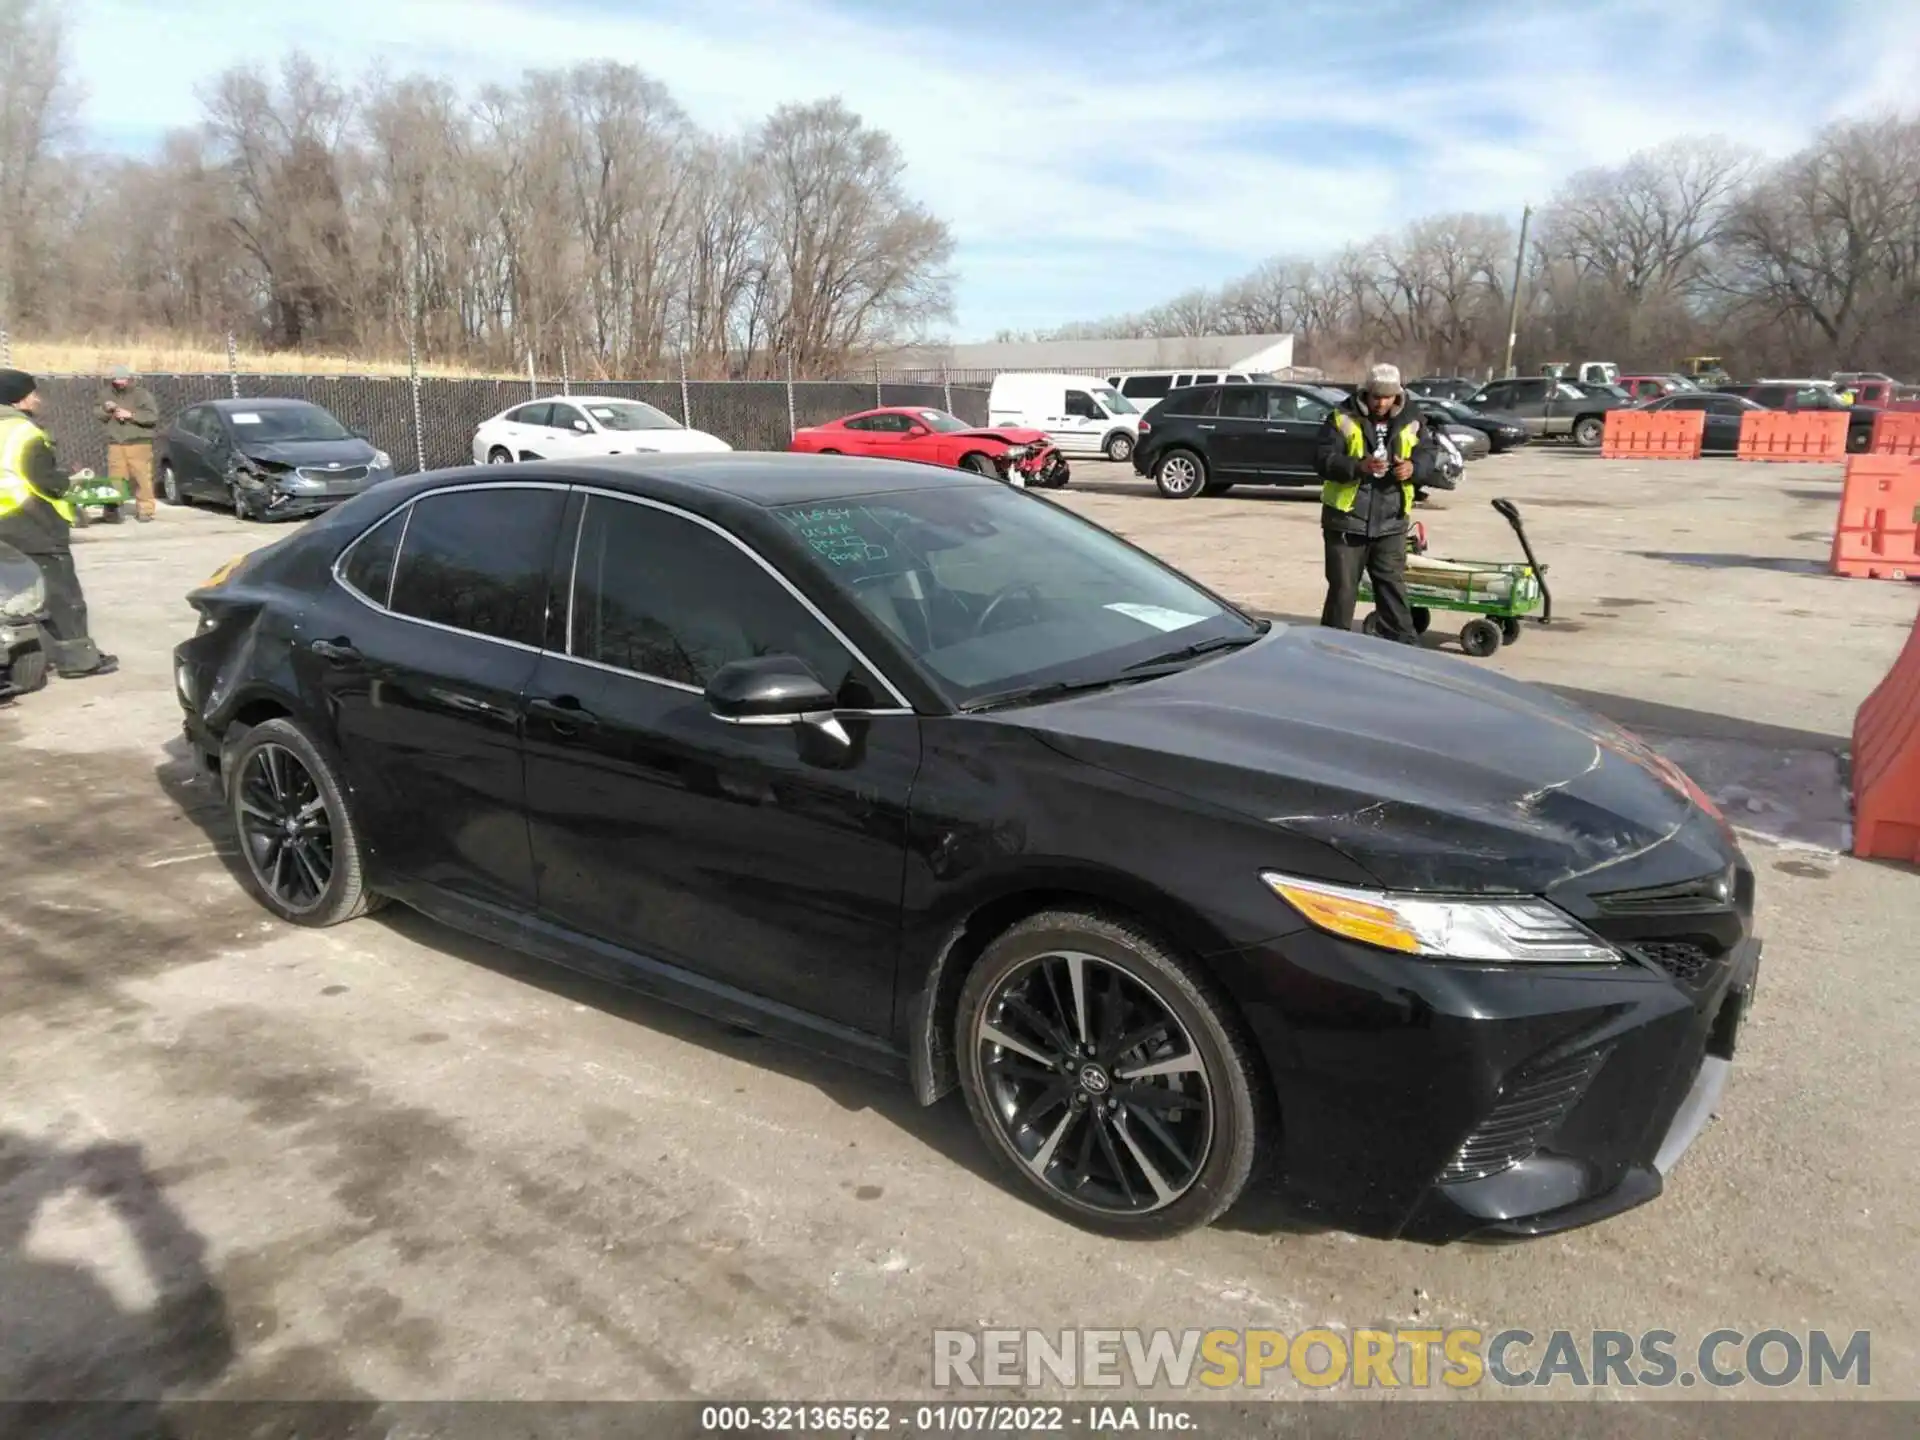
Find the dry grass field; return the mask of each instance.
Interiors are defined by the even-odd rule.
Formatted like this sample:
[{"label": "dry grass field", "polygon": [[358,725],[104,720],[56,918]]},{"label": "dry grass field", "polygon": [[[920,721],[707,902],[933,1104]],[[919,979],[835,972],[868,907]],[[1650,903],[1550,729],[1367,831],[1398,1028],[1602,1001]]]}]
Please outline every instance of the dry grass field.
[{"label": "dry grass field", "polygon": [[[223,345],[197,345],[169,337],[141,339],[87,338],[72,340],[13,339],[11,365],[38,374],[101,374],[115,364],[125,364],[142,373],[226,373],[229,358]],[[242,349],[235,357],[240,374],[299,374],[406,375],[407,359],[357,357],[301,352],[256,352]],[[423,375],[463,378],[525,378],[520,374],[422,362],[420,369]]]}]

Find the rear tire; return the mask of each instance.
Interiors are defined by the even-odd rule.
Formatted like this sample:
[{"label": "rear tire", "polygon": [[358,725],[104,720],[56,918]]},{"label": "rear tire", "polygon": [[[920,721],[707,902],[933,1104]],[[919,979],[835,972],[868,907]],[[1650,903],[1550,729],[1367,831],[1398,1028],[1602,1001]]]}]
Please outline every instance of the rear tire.
[{"label": "rear tire", "polygon": [[1131,459],[1135,447],[1134,437],[1123,431],[1118,431],[1108,436],[1103,446],[1104,454],[1109,461],[1116,463],[1125,463]]},{"label": "rear tire", "polygon": [[1154,466],[1154,481],[1162,496],[1175,500],[1191,499],[1202,493],[1208,481],[1207,463],[1195,452],[1184,448],[1174,448],[1162,455]]},{"label": "rear tire", "polygon": [[163,463],[160,472],[160,489],[161,497],[169,506],[180,506],[186,503],[173,467],[170,463]]},{"label": "rear tire", "polygon": [[1598,417],[1588,416],[1577,420],[1572,431],[1572,440],[1582,448],[1595,449],[1601,446],[1604,436],[1604,420]]},{"label": "rear tire", "polygon": [[[363,852],[340,786],[328,762],[294,721],[277,717],[249,729],[230,753],[228,806],[254,893],[269,910],[288,923],[314,928],[330,927],[368,912],[374,898],[365,890]],[[282,806],[315,809],[325,828],[297,837],[306,858],[286,852],[294,842],[284,839],[282,830],[261,818]],[[313,882],[324,871],[324,883]]]},{"label": "rear tire", "polygon": [[1518,617],[1503,617],[1499,623],[1503,644],[1510,645],[1515,643],[1520,639],[1523,632],[1522,623]]},{"label": "rear tire", "polygon": [[[991,943],[968,976],[958,1003],[954,1034],[962,1087],[977,1129],[1020,1192],[1082,1228],[1121,1238],[1164,1239],[1206,1225],[1228,1209],[1246,1187],[1265,1128],[1266,1092],[1257,1061],[1236,1016],[1198,968],[1126,919],[1062,909],[1031,916]],[[1060,1011],[1051,1038],[1032,1025],[1036,1004]],[[1045,1067],[1029,1058],[1028,1048],[1053,1063]],[[1136,1037],[1140,1042],[1117,1054],[1118,1044]],[[1087,1046],[1067,1054],[1083,1032]],[[997,1041],[996,1034],[1019,1042],[1015,1049]],[[1128,1073],[1156,1066],[1153,1076]]]}]

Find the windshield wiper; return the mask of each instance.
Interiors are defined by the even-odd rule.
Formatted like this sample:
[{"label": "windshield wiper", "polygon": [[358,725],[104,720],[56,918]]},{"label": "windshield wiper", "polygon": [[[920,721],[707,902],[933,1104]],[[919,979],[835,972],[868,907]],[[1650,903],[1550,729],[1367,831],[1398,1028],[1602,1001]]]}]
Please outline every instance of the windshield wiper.
[{"label": "windshield wiper", "polygon": [[1135,662],[1126,667],[1128,672],[1174,664],[1215,652],[1244,647],[1263,637],[1271,628],[1271,621],[1260,621],[1254,634],[1222,636],[1198,642]]},{"label": "windshield wiper", "polygon": [[1087,693],[1132,683],[1153,677],[1128,674],[1081,680],[1066,680],[990,694],[963,707],[965,713],[977,713],[1019,704],[1041,703],[1073,694]]}]

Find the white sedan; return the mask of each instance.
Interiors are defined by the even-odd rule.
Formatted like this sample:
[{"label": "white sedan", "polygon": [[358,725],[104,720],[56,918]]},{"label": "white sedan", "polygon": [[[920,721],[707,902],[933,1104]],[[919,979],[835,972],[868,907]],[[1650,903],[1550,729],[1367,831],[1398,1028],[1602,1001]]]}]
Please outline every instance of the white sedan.
[{"label": "white sedan", "polygon": [[501,464],[550,458],[575,458],[606,454],[724,452],[733,448],[716,436],[686,427],[666,413],[640,401],[611,397],[571,395],[549,397],[521,403],[479,424],[473,440],[472,453],[475,464]]}]

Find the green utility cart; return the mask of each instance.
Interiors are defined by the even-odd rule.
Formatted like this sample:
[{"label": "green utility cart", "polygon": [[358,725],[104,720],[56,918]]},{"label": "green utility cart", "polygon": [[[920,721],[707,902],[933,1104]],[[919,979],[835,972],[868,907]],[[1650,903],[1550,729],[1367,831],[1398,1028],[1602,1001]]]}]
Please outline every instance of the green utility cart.
[{"label": "green utility cart", "polygon": [[124,481],[97,475],[89,468],[73,473],[66,497],[74,509],[76,526],[85,526],[95,522],[120,523],[124,518],[123,510],[132,500],[131,492]]},{"label": "green utility cart", "polygon": [[[1507,499],[1494,499],[1490,503],[1511,525],[1526,557],[1525,562],[1452,560],[1427,556],[1423,537],[1410,539],[1406,585],[1416,631],[1424,634],[1431,622],[1432,612],[1440,610],[1471,614],[1459,633],[1460,646],[1469,656],[1484,657],[1519,639],[1523,620],[1538,611],[1540,625],[1551,624],[1551,596],[1544,578],[1547,567],[1538,562],[1526,536],[1517,507]],[[1372,636],[1382,633],[1377,610],[1367,615],[1362,629]],[[1369,603],[1375,599],[1369,579],[1363,576],[1358,598]]]}]

